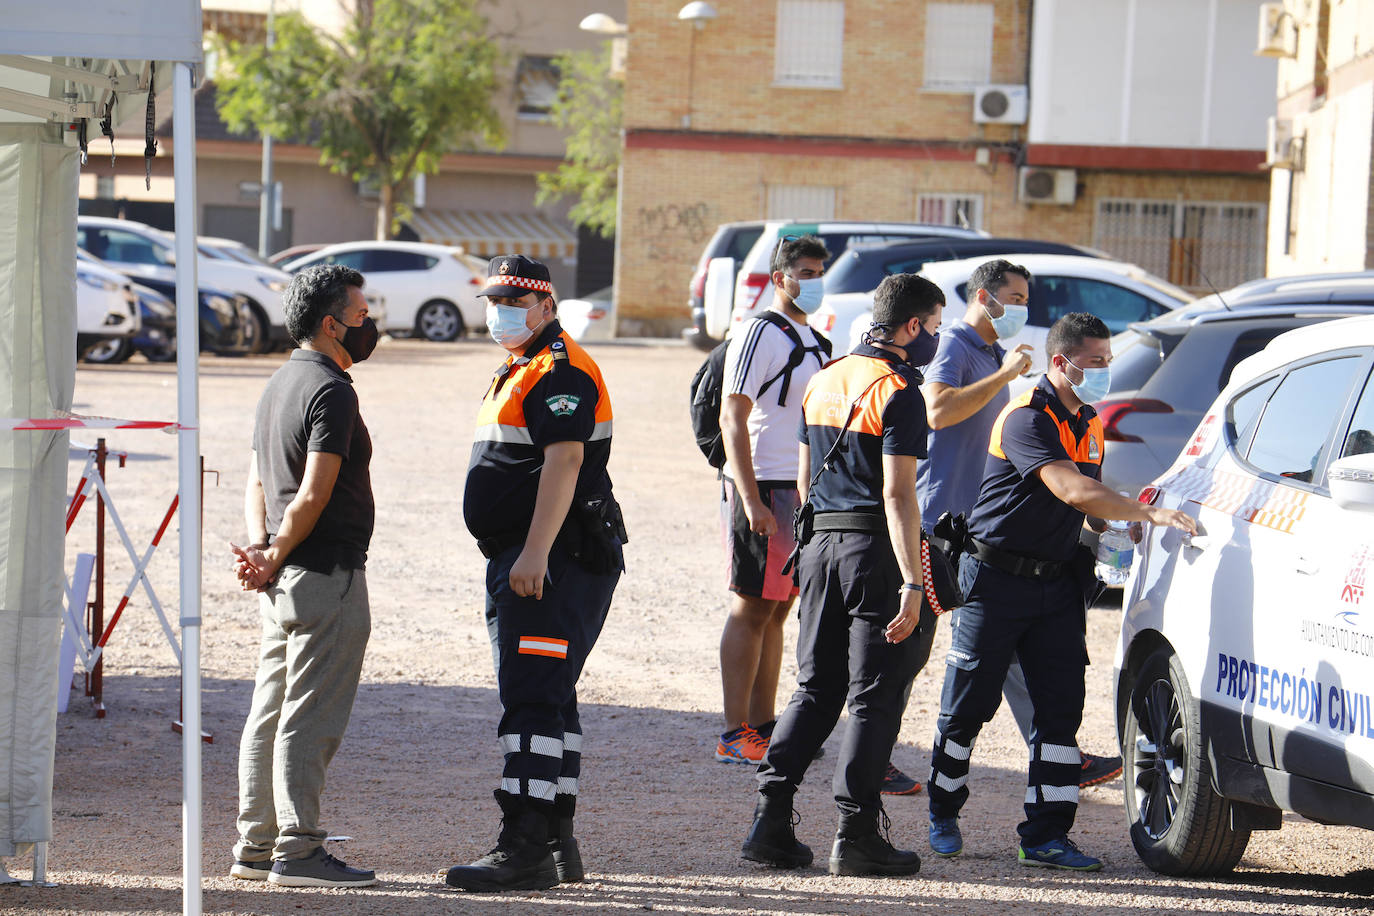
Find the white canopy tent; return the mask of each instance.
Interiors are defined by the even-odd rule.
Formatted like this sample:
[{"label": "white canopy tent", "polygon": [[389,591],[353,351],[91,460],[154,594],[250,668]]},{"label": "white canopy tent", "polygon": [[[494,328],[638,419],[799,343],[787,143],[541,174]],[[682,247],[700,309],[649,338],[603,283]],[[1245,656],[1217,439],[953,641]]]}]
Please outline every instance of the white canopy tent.
[{"label": "white canopy tent", "polygon": [[[201,576],[198,390],[198,327],[194,152],[193,68],[202,58],[202,18],[199,0],[132,0],[97,5],[86,0],[0,0],[0,259],[0,420],[62,416],[72,405],[75,371],[75,248],[79,155],[72,126],[86,120],[92,140],[101,134],[96,122],[108,112],[115,124],[144,116],[147,93],[170,83],[173,89],[179,450],[178,465],[183,714],[183,913],[201,913],[200,580]],[[35,849],[35,873],[40,872],[52,828],[51,802],[63,572],[67,431],[22,431],[0,424],[0,857]]]}]

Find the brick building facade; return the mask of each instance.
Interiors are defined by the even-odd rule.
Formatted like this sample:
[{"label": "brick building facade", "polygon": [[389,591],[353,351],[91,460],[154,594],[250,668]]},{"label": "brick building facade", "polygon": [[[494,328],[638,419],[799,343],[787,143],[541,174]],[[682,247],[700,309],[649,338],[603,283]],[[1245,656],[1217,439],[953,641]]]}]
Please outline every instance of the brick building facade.
[{"label": "brick building facade", "polygon": [[[1072,59],[1061,44],[1095,16],[1109,34],[1131,5],[1122,0],[1003,0],[939,3],[917,0],[795,0],[714,3],[719,16],[699,26],[676,19],[679,0],[630,0],[617,282],[620,333],[671,333],[687,324],[687,280],[706,240],[720,222],[776,217],[952,222],[958,210],[975,226],[996,235],[1028,236],[1103,247],[1185,285],[1200,286],[1207,250],[1224,280],[1262,274],[1268,178],[1261,168],[1268,84],[1254,89],[1255,128],[1234,144],[1219,130],[1173,143],[1164,129],[1103,106],[1097,118],[1122,123],[1122,137],[1095,139],[1093,114],[1079,121],[1064,116],[1102,76],[1085,67],[1073,80]],[[980,87],[1000,85],[1044,104],[1041,121],[1059,132],[1036,138],[1033,109],[1006,124],[973,116]],[[1070,203],[1029,203],[1021,192],[1023,166],[1067,171]],[[1239,237],[1244,257],[1220,257],[1229,243],[1188,244],[1191,222]],[[1244,8],[1246,65],[1252,59],[1254,3],[1243,0],[1208,0],[1225,14]],[[1127,100],[1156,89],[1129,68],[1112,89]],[[1114,52],[1118,59],[1144,40],[1128,28]],[[1235,47],[1218,38],[1224,54],[1207,54],[1207,67],[1225,66]],[[1037,69],[1037,54],[1070,60],[1067,80],[1062,64]],[[1235,108],[1235,100],[1222,97],[1212,103]]]}]

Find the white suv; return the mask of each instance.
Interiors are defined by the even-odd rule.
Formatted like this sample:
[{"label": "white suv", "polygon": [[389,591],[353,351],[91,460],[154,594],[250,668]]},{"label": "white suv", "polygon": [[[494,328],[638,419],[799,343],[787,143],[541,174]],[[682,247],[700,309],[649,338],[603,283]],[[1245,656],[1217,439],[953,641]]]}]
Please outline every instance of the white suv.
[{"label": "white suv", "polygon": [[1165,874],[1206,875],[1227,871],[1241,859],[1252,830],[1279,828],[1283,810],[1320,822],[1374,828],[1374,603],[1363,606],[1374,561],[1374,320],[1360,316],[1291,330],[1239,364],[1173,466],[1139,496],[1143,501],[1196,514],[1200,532],[1191,538],[1174,529],[1148,529],[1127,585],[1121,635],[1115,662],[1116,715],[1124,763],[1125,804],[1131,840],[1146,866]]},{"label": "white suv", "polygon": [[[199,283],[245,296],[251,308],[251,315],[245,323],[245,343],[252,352],[264,353],[276,346],[294,346],[286,330],[282,295],[290,281],[290,276],[275,268],[220,259],[200,254],[197,268]],[[138,222],[94,216],[79,216],[77,246],[136,279],[145,276],[165,280],[175,279],[175,240],[172,234]]]}]

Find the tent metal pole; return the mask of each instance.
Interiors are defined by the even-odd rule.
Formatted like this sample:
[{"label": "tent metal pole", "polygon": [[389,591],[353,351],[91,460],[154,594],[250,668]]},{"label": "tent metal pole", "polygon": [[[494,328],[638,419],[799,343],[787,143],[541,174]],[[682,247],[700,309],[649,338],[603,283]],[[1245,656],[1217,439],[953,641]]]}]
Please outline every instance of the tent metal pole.
[{"label": "tent metal pole", "polygon": [[174,66],[173,81],[175,251],[176,263],[178,463],[181,631],[182,639],[183,884],[183,915],[198,916],[202,913],[202,831],[200,646],[201,552],[201,467],[199,451],[198,378],[199,337],[195,163],[195,124],[191,63],[179,62]]}]

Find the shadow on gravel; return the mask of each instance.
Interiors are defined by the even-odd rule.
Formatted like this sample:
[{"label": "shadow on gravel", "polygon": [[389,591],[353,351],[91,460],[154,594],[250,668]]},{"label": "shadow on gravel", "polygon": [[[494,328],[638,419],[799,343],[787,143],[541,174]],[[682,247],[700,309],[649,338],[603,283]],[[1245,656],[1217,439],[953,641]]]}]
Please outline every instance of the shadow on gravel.
[{"label": "shadow on gravel", "polygon": [[[922,907],[982,912],[1014,900],[1036,912],[1093,913],[1130,909],[1158,896],[1155,908],[1171,909],[1187,898],[1211,900],[1210,909],[1254,911],[1283,901],[1298,907],[1320,902],[1331,911],[1368,910],[1374,872],[1332,877],[1254,873],[1193,885],[1153,875],[1140,866],[1119,828],[1118,790],[1085,795],[1078,834],[1095,832],[1090,849],[1108,858],[1108,871],[1097,877],[1027,870],[1016,866],[1014,830],[1025,778],[1022,770],[974,764],[979,791],[967,812],[967,855],[948,861],[929,856],[925,841],[925,795],[887,800],[894,841],[920,851],[926,866],[915,879],[832,879],[823,872],[835,823],[829,784],[839,743],[836,736],[798,793],[799,835],[816,853],[817,866],[795,873],[743,864],[737,855],[754,804],[752,769],[712,761],[717,716],[706,713],[600,704],[584,704],[585,752],[577,826],[590,881],[547,892],[491,896],[447,892],[437,878],[448,866],[473,860],[492,847],[499,820],[491,795],[503,762],[494,737],[498,708],[494,690],[483,687],[392,682],[362,684],[347,735],[330,769],[323,801],[323,827],[357,839],[333,850],[348,862],[377,870],[382,886],[356,891],[292,891],[227,878],[235,833],[237,745],[252,686],[247,680],[207,678],[203,686],[204,725],[215,737],[203,747],[205,913],[426,914],[440,912],[596,912],[631,909],[672,912],[905,914]],[[0,888],[0,908],[87,913],[180,913],[181,781],[180,738],[169,730],[177,709],[178,683],[172,671],[106,676],[107,719],[92,719],[88,702],[73,695],[69,714],[59,717],[50,872],[59,889]],[[923,779],[928,749],[899,745],[894,758]]]}]

